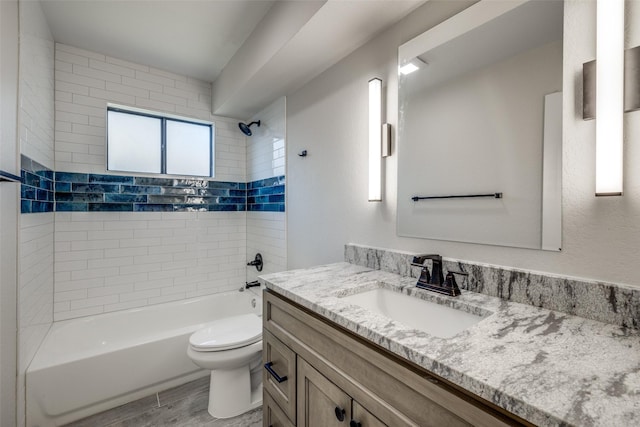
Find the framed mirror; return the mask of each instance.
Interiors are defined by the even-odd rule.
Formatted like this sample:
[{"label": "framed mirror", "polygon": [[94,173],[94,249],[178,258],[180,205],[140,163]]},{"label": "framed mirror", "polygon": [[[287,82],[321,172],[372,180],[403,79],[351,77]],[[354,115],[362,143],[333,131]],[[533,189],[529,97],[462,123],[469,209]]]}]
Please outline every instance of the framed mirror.
[{"label": "framed mirror", "polygon": [[563,2],[559,0],[498,1],[483,0],[399,47],[398,212],[398,235],[403,236],[559,251],[561,247],[562,103]]}]

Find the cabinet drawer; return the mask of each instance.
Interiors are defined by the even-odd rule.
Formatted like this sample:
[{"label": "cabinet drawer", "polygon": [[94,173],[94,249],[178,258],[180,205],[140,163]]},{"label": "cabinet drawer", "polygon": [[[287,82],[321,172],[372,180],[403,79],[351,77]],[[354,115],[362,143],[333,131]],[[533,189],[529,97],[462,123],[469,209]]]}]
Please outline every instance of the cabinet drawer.
[{"label": "cabinet drawer", "polygon": [[296,415],[296,354],[278,339],[266,330],[263,330],[263,356],[264,360],[263,379],[263,387],[277,404],[292,423],[295,423]]},{"label": "cabinet drawer", "polygon": [[294,425],[288,418],[276,403],[269,393],[265,391],[263,395],[263,427],[294,427]]}]

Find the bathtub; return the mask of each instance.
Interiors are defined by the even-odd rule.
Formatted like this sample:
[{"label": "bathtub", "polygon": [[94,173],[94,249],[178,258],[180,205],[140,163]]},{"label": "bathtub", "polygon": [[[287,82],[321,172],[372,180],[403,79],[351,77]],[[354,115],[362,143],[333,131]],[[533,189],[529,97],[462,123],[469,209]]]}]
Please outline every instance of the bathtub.
[{"label": "bathtub", "polygon": [[57,426],[76,420],[183,383],[208,375],[208,371],[202,370],[192,363],[186,353],[189,336],[207,323],[220,318],[252,312],[261,314],[261,295],[252,290],[227,292],[203,297],[63,321],[54,323],[27,370],[26,379],[27,426]]}]

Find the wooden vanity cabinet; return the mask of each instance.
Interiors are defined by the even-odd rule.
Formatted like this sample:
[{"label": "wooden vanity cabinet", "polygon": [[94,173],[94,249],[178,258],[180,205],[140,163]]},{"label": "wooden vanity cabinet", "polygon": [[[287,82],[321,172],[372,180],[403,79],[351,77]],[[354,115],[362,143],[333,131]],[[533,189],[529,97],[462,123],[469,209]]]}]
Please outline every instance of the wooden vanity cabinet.
[{"label": "wooden vanity cabinet", "polygon": [[303,359],[299,357],[297,375],[298,427],[342,427],[346,425],[353,427],[385,427],[386,425],[379,420],[363,407],[319,372]]},{"label": "wooden vanity cabinet", "polygon": [[265,390],[263,394],[263,425],[271,427],[294,427],[295,425],[289,419],[279,406],[273,399],[270,394],[270,393]]},{"label": "wooden vanity cabinet", "polygon": [[[532,425],[490,403],[470,394],[423,369],[363,339],[272,291],[266,290],[263,299],[264,349],[264,363],[274,362],[270,366],[275,374],[264,369],[264,426],[336,427],[469,426],[494,427],[512,425]],[[278,382],[284,375],[287,380]]]}]

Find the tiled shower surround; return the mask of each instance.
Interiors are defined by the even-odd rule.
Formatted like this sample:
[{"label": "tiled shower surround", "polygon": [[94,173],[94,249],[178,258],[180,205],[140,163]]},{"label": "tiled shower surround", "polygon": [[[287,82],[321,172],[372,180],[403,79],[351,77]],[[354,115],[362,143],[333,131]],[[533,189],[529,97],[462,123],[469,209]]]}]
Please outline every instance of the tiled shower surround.
[{"label": "tiled shower surround", "polygon": [[[46,219],[49,256],[46,260],[48,274],[42,275],[27,289],[26,272],[23,311],[30,312],[29,301],[45,301],[50,322],[166,302],[237,289],[247,280],[254,280],[257,271],[245,265],[258,251],[264,255],[266,272],[278,272],[286,267],[285,226],[284,128],[285,104],[283,98],[259,113],[264,125],[252,138],[245,139],[237,127],[238,120],[210,115],[210,84],[58,43],[55,47],[55,142],[51,131],[51,153],[44,155],[29,145],[22,152],[22,214],[23,232],[27,232]],[[147,177],[105,170],[105,112],[108,101],[215,122],[216,179],[163,176]],[[25,251],[21,263],[26,266],[37,265],[37,259]],[[37,348],[40,339],[38,335],[30,347]],[[42,277],[50,280],[39,286]]]}]

